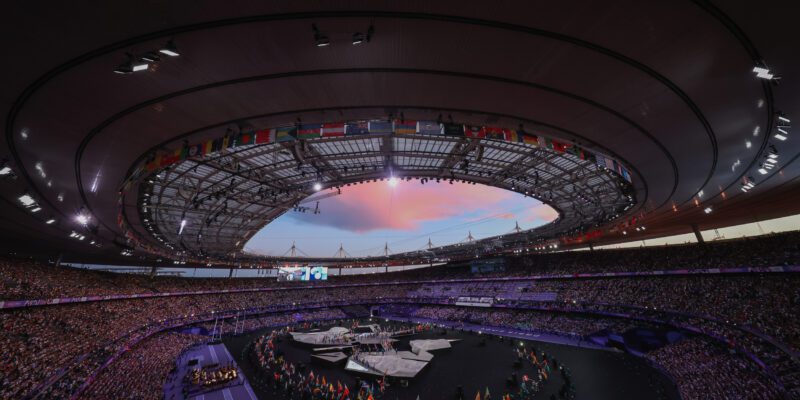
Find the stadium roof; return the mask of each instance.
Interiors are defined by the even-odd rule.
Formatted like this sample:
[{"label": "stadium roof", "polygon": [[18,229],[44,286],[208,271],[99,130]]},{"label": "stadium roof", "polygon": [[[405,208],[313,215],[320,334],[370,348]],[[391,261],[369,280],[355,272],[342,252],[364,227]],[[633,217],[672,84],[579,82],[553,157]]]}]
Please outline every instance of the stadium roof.
[{"label": "stadium roof", "polygon": [[[4,89],[0,96],[6,139],[0,147],[1,171],[3,247],[119,259],[121,250],[230,254],[261,226],[314,192],[314,182],[326,189],[378,178],[451,178],[530,193],[557,208],[561,218],[524,238],[589,238],[597,244],[622,240],[620,227],[647,224],[646,237],[689,232],[693,224],[708,228],[797,213],[798,141],[790,127],[793,116],[800,116],[799,85],[792,72],[800,69],[800,60],[789,30],[798,6],[775,1],[719,4],[699,0],[690,2],[579,2],[568,6],[555,2],[494,3],[434,2],[229,2],[204,5],[193,2],[100,3],[8,4],[3,15],[5,61],[0,68]],[[537,140],[425,134],[416,130],[412,135],[378,132],[332,137],[277,139],[276,127],[298,128],[356,121],[389,122],[422,121],[521,131]],[[192,148],[225,137],[231,140],[268,131],[267,142],[241,142],[189,154]],[[177,236],[185,217],[197,222],[185,226],[192,240]],[[142,208],[143,197],[149,197],[150,211]]]}]

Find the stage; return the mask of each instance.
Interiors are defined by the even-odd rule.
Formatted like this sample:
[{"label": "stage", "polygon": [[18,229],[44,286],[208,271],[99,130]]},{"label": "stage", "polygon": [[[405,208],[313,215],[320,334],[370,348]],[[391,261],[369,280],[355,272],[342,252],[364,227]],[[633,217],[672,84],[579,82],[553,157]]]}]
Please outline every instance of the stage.
[{"label": "stage", "polygon": [[[507,380],[513,372],[519,377],[534,372],[530,364],[517,369],[513,366],[516,359],[514,348],[522,343],[527,347],[546,352],[570,369],[577,399],[608,400],[623,398],[639,399],[679,399],[676,389],[668,379],[636,357],[619,352],[508,338],[501,339],[493,335],[464,332],[450,329],[443,335],[440,329],[398,339],[394,346],[396,353],[390,354],[408,360],[424,356],[412,351],[411,340],[431,340],[426,346],[442,339],[459,341],[451,343],[452,349],[432,350],[427,365],[411,378],[405,378],[408,387],[400,386],[398,377],[387,389],[385,399],[415,400],[419,394],[420,400],[454,399],[458,385],[463,388],[464,398],[473,399],[478,389],[483,394],[488,385],[493,398],[498,398],[505,393]],[[285,338],[276,345],[290,362],[304,365],[318,376],[325,376],[329,382],[340,382],[352,388],[357,386],[357,377],[372,382],[379,376],[368,373],[357,373],[345,370],[343,364],[324,364],[311,362],[316,353]],[[285,399],[284,394],[268,385],[260,377],[262,373],[249,360],[245,347],[263,333],[222,340],[234,355],[241,369],[247,377],[256,395],[261,399]],[[554,373],[534,399],[549,399],[551,394],[557,397],[564,380]],[[393,322],[382,323],[381,325],[392,326]],[[508,334],[520,334],[507,329]]]},{"label": "stage", "polygon": [[[183,353],[176,362],[176,369],[169,377],[164,386],[164,398],[171,400],[185,399],[190,400],[257,400],[258,398],[237,365],[228,349],[221,343],[209,345],[203,344],[192,347]],[[184,381],[184,377],[192,370],[199,368],[218,369],[214,366],[231,366],[239,371],[238,378],[225,383],[206,387],[192,385]]]}]

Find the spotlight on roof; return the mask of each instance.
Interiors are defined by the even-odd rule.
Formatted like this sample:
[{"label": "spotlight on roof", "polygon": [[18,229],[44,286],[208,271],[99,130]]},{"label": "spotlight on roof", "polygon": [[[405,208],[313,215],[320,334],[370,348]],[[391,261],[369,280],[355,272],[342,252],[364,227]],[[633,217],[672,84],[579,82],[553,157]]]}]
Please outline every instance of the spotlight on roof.
[{"label": "spotlight on roof", "polygon": [[90,218],[87,214],[81,213],[79,213],[75,218],[76,222],[77,222],[82,225],[87,225],[90,219]]},{"label": "spotlight on roof", "polygon": [[767,68],[757,66],[753,68],[752,72],[756,73],[756,77],[759,78],[768,80],[777,79],[779,79]]},{"label": "spotlight on roof", "polygon": [[159,49],[159,52],[168,56],[173,57],[179,56],[180,54],[177,48],[172,40],[169,40],[166,44]]},{"label": "spotlight on roof", "polygon": [[704,213],[709,214],[713,211],[712,207],[709,206],[704,209]]},{"label": "spotlight on roof", "polygon": [[312,29],[314,32],[314,37],[315,43],[317,47],[322,47],[329,46],[330,44],[330,40],[327,35],[325,35],[321,32],[319,30],[315,24],[312,24]]},{"label": "spotlight on roof", "polygon": [[179,237],[181,235],[187,223],[188,222],[184,219],[182,219],[180,223],[180,227],[178,233]]},{"label": "spotlight on roof", "polygon": [[3,176],[11,174],[12,171],[10,167],[8,166],[2,166],[0,169],[0,176]]},{"label": "spotlight on roof", "polygon": [[362,33],[358,32],[357,32],[353,34],[352,39],[352,43],[353,45],[357,45],[363,43],[364,41],[364,36]]},{"label": "spotlight on roof", "polygon": [[136,60],[131,53],[127,53],[128,61],[118,66],[114,69],[114,73],[123,74],[129,74],[135,72],[147,70],[149,66],[149,64],[141,59]]},{"label": "spotlight on roof", "polygon": [[322,189],[322,185],[319,183],[314,183],[313,188],[316,191],[320,191]]},{"label": "spotlight on roof", "polygon": [[49,225],[54,224],[56,220],[52,218],[50,219],[48,219],[45,223]]},{"label": "spotlight on roof", "polygon": [[29,195],[28,194],[24,194],[18,198],[19,202],[23,204],[24,206],[28,207],[32,206],[36,204],[35,200]]},{"label": "spotlight on roof", "polygon": [[769,172],[764,168],[762,167],[758,169],[758,172],[763,175],[765,175]]},{"label": "spotlight on roof", "polygon": [[399,182],[399,180],[395,177],[393,176],[389,178],[388,183],[390,186],[395,187]]}]

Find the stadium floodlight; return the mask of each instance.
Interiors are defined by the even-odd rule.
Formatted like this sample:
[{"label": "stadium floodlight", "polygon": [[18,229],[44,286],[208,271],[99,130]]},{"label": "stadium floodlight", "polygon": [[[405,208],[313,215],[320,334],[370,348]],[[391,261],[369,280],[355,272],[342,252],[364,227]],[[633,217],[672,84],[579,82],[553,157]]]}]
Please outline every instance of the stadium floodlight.
[{"label": "stadium floodlight", "polygon": [[713,210],[712,207],[709,206],[704,209],[704,211],[706,214],[710,214]]},{"label": "stadium floodlight", "polygon": [[758,169],[758,172],[763,175],[765,175],[769,172],[764,168],[763,167]]},{"label": "stadium floodlight", "polygon": [[330,44],[330,40],[327,35],[325,35],[321,32],[319,30],[315,24],[312,24],[312,29],[314,33],[314,37],[315,43],[317,47],[322,47],[329,46]]},{"label": "stadium floodlight", "polygon": [[12,172],[11,168],[7,166],[2,166],[4,167],[0,168],[0,176],[3,176],[8,175]]},{"label": "stadium floodlight", "polygon": [[182,219],[180,223],[180,227],[178,233],[179,237],[181,235],[187,223],[188,222],[184,219]]},{"label": "stadium floodlight", "polygon": [[29,195],[25,194],[21,196],[18,199],[24,206],[29,207],[35,204],[36,203],[34,199]]},{"label": "stadium floodlight", "polygon": [[772,74],[768,68],[766,68],[755,66],[752,71],[756,73],[756,77],[769,80],[774,78],[774,74]]},{"label": "stadium floodlight", "polygon": [[790,123],[791,122],[790,119],[789,119],[783,115],[779,115],[778,118],[781,121],[786,123]]},{"label": "stadium floodlight", "polygon": [[180,54],[177,48],[172,40],[169,40],[160,50],[159,48],[159,52],[168,56],[173,57],[179,56]]},{"label": "stadium floodlight", "polygon": [[313,188],[316,191],[320,191],[322,189],[322,185],[321,184],[317,182],[318,183],[314,183]]},{"label": "stadium floodlight", "polygon": [[82,213],[78,213],[80,214],[76,215],[75,219],[79,224],[83,225],[87,225],[90,219],[91,218],[87,215]]},{"label": "stadium floodlight", "polygon": [[389,178],[388,183],[390,186],[394,187],[398,185],[399,181],[396,177],[393,176]]},{"label": "stadium floodlight", "polygon": [[364,40],[364,36],[361,32],[357,32],[353,34],[352,39],[352,44],[355,45],[361,44]]},{"label": "stadium floodlight", "polygon": [[52,218],[50,219],[48,219],[45,223],[49,225],[54,224],[56,220]]}]

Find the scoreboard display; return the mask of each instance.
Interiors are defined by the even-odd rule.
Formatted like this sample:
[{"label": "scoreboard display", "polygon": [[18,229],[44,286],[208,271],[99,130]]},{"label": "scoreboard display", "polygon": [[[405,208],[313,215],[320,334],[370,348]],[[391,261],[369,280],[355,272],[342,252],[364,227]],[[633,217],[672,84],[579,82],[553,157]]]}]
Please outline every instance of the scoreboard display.
[{"label": "scoreboard display", "polygon": [[312,281],[327,280],[328,276],[328,268],[319,266],[305,266],[303,267],[280,267],[278,270],[278,281]]}]

